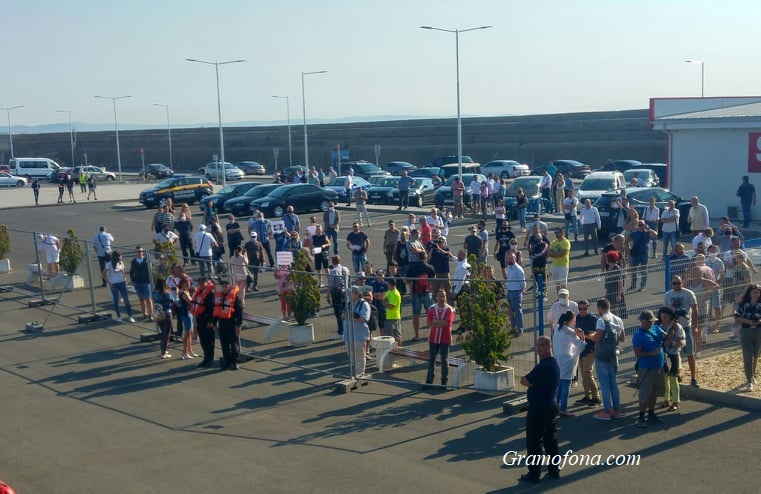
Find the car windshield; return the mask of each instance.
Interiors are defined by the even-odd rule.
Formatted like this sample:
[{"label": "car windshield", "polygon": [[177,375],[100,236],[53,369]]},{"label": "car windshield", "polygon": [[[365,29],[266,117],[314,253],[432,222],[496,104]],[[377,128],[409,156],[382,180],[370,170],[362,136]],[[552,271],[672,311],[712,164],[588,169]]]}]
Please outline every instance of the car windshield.
[{"label": "car windshield", "polygon": [[526,196],[531,197],[537,195],[538,191],[538,186],[540,182],[541,178],[539,177],[529,177],[531,178],[519,179],[515,180],[508,189],[507,194],[508,196],[515,197],[517,194],[518,188],[522,188]]},{"label": "car windshield", "polygon": [[168,179],[167,179],[157,184],[157,187],[167,187],[173,184],[176,179],[172,178]]},{"label": "car windshield", "polygon": [[399,182],[399,178],[386,178],[379,180],[376,184],[377,187],[397,187]]},{"label": "car windshield", "polygon": [[580,187],[580,190],[605,190],[605,191],[613,189],[615,184],[615,180],[613,179],[594,178],[584,180]]},{"label": "car windshield", "polygon": [[217,194],[228,194],[232,193],[235,189],[237,185],[227,185],[217,192]]},{"label": "car windshield", "polygon": [[638,174],[638,178],[646,180],[648,179],[650,174],[649,171],[643,170],[629,170],[623,173],[626,181],[629,182],[633,177],[636,172]]},{"label": "car windshield", "polygon": [[273,197],[281,197],[291,188],[283,186],[285,187],[280,187],[275,189],[266,195]]},{"label": "car windshield", "polygon": [[338,177],[329,183],[332,186],[337,186],[344,187],[346,182],[346,177]]},{"label": "car windshield", "polygon": [[[464,175],[462,180],[465,186],[468,186],[476,175]],[[447,186],[451,186],[451,185],[454,181],[454,179],[459,175],[454,175],[450,177],[449,177],[445,183],[444,185]]]},{"label": "car windshield", "polygon": [[246,197],[251,197],[255,198],[262,197],[271,191],[277,188],[278,185],[262,185],[260,186],[254,186],[250,189],[243,195]]},{"label": "car windshield", "polygon": [[235,165],[230,163],[226,163],[225,166],[226,169],[233,169],[238,168]]}]

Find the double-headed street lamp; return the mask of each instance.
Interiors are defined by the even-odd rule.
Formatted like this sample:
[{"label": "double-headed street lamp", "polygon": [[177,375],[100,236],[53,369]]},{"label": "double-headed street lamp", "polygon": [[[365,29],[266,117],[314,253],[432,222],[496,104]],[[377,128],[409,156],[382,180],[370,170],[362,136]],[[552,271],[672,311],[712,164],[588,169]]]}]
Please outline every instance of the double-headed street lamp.
[{"label": "double-headed street lamp", "polygon": [[165,104],[158,104],[154,103],[153,106],[163,107],[166,111],[167,127],[168,134],[169,156],[169,168],[173,168],[172,145],[171,133],[169,113],[169,105]]},{"label": "double-headed street lamp", "polygon": [[289,158],[289,166],[293,166],[292,157],[292,148],[291,125],[290,117],[289,96],[282,96],[272,95],[273,98],[283,99],[286,101],[287,115],[288,142]]},{"label": "double-headed street lamp", "polygon": [[460,99],[460,86],[459,63],[459,34],[470,31],[487,29],[493,26],[482,26],[465,29],[448,29],[429,26],[419,26],[422,29],[441,31],[455,34],[456,44],[456,90],[457,112],[457,145],[458,167],[458,172],[461,178],[462,176],[462,141]]},{"label": "double-headed street lamp", "polygon": [[234,60],[221,62],[209,61],[188,58],[187,61],[206,64],[215,66],[218,107],[219,129],[220,151],[220,157],[222,173],[222,183],[223,187],[226,186],[226,174],[224,148],[223,133],[221,111],[221,104],[219,78],[219,66],[221,65],[244,62],[247,60]]},{"label": "double-headed street lamp", "polygon": [[685,60],[685,63],[698,64],[700,64],[701,70],[701,98],[704,98],[704,62],[699,60]]},{"label": "double-headed street lamp", "polygon": [[301,72],[302,99],[303,119],[304,141],[304,145],[305,161],[304,166],[309,170],[308,138],[307,134],[306,111],[305,96],[304,79],[306,75],[321,74],[326,73],[326,70],[319,70],[321,71]]},{"label": "double-headed street lamp", "polygon": [[117,158],[118,168],[119,182],[122,182],[122,171],[120,155],[119,137],[117,117],[116,106],[116,100],[130,98],[131,95],[115,97],[100,96],[96,95],[95,98],[106,99],[112,100],[113,104],[115,127],[116,142]]},{"label": "double-headed street lamp", "polygon": [[70,132],[71,161],[72,167],[76,167],[75,161],[74,148],[75,150],[73,134],[73,129],[71,115],[71,111],[67,110],[56,110],[57,112],[62,113],[67,113],[69,122]]},{"label": "double-headed street lamp", "polygon": [[7,111],[8,127],[8,131],[10,143],[10,158],[15,158],[14,154],[11,125],[10,111],[21,108],[23,108],[23,105],[20,106],[1,108],[0,109]]}]

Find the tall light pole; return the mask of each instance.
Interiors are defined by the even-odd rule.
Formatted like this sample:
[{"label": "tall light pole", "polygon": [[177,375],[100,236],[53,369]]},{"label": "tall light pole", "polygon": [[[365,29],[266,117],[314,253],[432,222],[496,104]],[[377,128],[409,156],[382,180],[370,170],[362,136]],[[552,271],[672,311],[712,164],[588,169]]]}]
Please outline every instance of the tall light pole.
[{"label": "tall light pole", "polygon": [[700,64],[701,70],[701,98],[704,98],[704,62],[699,60],[685,60],[685,63],[698,64]]},{"label": "tall light pole", "polygon": [[206,64],[215,66],[218,107],[219,129],[220,151],[220,157],[222,169],[222,183],[223,187],[226,186],[226,174],[224,148],[223,133],[221,111],[221,104],[219,78],[219,66],[221,65],[244,62],[247,60],[235,60],[219,62],[213,61],[215,62],[188,58],[187,61]]},{"label": "tall light pole", "polygon": [[115,126],[116,141],[117,157],[119,180],[119,182],[122,182],[122,171],[120,155],[119,135],[118,128],[117,116],[116,107],[116,100],[130,98],[132,95],[115,97],[100,96],[96,95],[95,98],[106,99],[111,99],[113,103],[114,118]]},{"label": "tall light pole", "polygon": [[421,29],[433,30],[451,33],[455,33],[456,47],[456,90],[457,112],[457,146],[458,168],[458,173],[462,178],[462,131],[460,103],[460,84],[459,61],[459,34],[470,31],[487,29],[493,27],[489,25],[490,26],[482,26],[464,29],[448,29],[429,26],[420,26]]},{"label": "tall light pole", "polygon": [[23,108],[23,104],[19,106],[2,108],[1,109],[7,111],[8,127],[8,131],[10,143],[10,157],[15,158],[14,153],[12,135],[11,125],[10,112],[16,109]]},{"label": "tall light pole", "polygon": [[168,136],[169,154],[169,168],[173,168],[172,144],[171,133],[170,121],[169,112],[169,105],[165,104],[158,104],[154,103],[153,106],[163,107],[166,111],[167,125]]},{"label": "tall light pole", "polygon": [[304,79],[306,75],[321,74],[326,73],[326,70],[319,70],[321,71],[301,72],[302,99],[303,119],[304,141],[304,145],[305,161],[304,165],[308,170],[309,166],[308,142],[307,129],[306,116],[305,93],[305,88]]},{"label": "tall light pole", "polygon": [[72,167],[76,167],[75,160],[74,151],[75,145],[74,147],[73,129],[71,115],[71,111],[67,110],[56,110],[57,112],[62,113],[67,113],[69,122],[70,132],[70,143],[71,151]]},{"label": "tall light pole", "polygon": [[289,160],[289,166],[293,166],[292,157],[292,147],[291,124],[290,117],[289,96],[280,96],[274,95],[271,97],[281,99],[285,99],[286,103],[287,111],[287,120],[288,138]]}]

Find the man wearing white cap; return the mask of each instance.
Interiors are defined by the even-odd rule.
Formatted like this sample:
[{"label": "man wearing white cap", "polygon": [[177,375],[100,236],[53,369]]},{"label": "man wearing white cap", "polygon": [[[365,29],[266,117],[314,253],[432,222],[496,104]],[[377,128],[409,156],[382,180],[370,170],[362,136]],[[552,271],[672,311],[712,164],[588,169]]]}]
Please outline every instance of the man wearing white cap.
[{"label": "man wearing white cap", "polygon": [[199,231],[194,235],[193,240],[195,253],[200,265],[200,276],[205,276],[208,269],[209,276],[213,275],[210,263],[213,250],[217,247],[217,243],[213,236],[209,233],[208,233],[206,225],[199,225]]},{"label": "man wearing white cap", "polygon": [[258,291],[258,275],[260,270],[264,263],[264,249],[262,244],[258,239],[258,233],[255,231],[250,231],[250,238],[243,246],[247,254],[249,270],[253,279],[250,287],[252,291]]},{"label": "man wearing white cap", "polygon": [[561,315],[567,311],[571,311],[576,315],[578,315],[578,304],[574,301],[570,300],[570,295],[568,289],[563,288],[558,291],[558,300],[552,304],[547,314],[546,322],[550,327],[551,330],[556,326]]},{"label": "man wearing white cap", "polygon": [[467,261],[466,249],[461,249],[457,255],[458,262],[454,270],[453,287],[453,293],[456,300],[456,297],[467,282],[469,273],[469,269],[471,266]]}]

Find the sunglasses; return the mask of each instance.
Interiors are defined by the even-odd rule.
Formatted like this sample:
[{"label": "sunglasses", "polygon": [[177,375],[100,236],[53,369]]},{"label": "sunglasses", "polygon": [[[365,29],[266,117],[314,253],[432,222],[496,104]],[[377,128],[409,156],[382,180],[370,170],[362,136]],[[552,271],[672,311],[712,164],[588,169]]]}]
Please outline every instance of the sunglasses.
[{"label": "sunglasses", "polygon": [[581,311],[587,311],[588,309],[588,307],[578,307],[578,310]]},{"label": "sunglasses", "polygon": [[675,285],[682,285],[682,282],[673,282],[670,284]]}]

